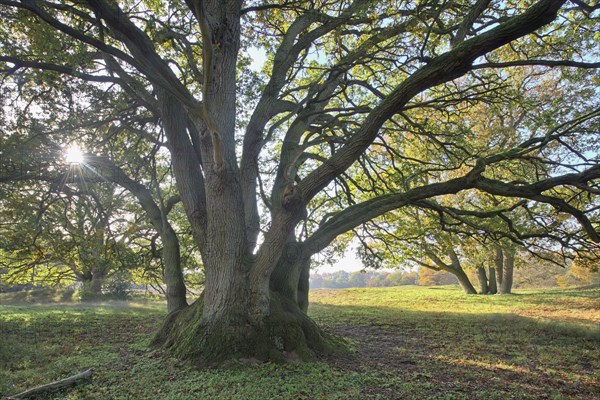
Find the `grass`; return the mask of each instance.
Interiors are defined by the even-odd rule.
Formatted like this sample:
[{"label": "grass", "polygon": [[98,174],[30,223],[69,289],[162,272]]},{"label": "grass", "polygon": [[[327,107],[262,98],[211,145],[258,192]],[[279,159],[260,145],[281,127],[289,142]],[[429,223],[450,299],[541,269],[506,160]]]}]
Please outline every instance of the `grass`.
[{"label": "grass", "polygon": [[351,341],[355,351],[304,364],[240,366],[225,370],[199,370],[146,347],[164,315],[164,303],[104,303],[96,304],[6,305],[7,298],[0,299],[0,343],[0,396],[8,395],[94,367],[93,381],[46,395],[43,399],[312,399],[595,399],[600,390],[600,289],[520,291],[515,296],[466,296],[453,287],[433,288],[403,287],[312,291],[310,315],[326,329]]}]

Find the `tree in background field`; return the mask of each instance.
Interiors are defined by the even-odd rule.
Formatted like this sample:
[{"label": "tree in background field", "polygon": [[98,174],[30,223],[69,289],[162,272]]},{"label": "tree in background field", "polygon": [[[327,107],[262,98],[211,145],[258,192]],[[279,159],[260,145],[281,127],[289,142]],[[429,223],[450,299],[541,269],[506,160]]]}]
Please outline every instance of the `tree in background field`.
[{"label": "tree in background field", "polygon": [[[315,273],[311,274],[310,283],[310,288],[333,288],[370,287],[387,287],[419,284],[417,272],[411,271],[396,271],[392,272],[382,271],[358,271],[350,273],[342,271],[331,273]],[[438,278],[431,284],[436,284],[443,285],[456,283],[456,279],[450,282],[443,279]]]},{"label": "tree in background field", "polygon": [[[56,196],[69,196],[75,193],[81,198],[86,198],[92,213],[94,208],[93,199],[116,190],[129,193],[124,200],[128,204],[124,212],[135,216],[124,232],[127,237],[127,246],[137,248],[139,260],[145,256],[148,268],[138,269],[143,276],[156,275],[149,281],[165,280],[168,311],[187,306],[182,270],[183,266],[179,240],[189,236],[176,233],[168,215],[181,200],[170,180],[169,164],[160,153],[162,146],[159,137],[154,143],[146,143],[130,137],[142,132],[129,126],[108,127],[89,122],[90,114],[95,118],[107,112],[101,106],[107,107],[116,105],[99,103],[91,110],[73,105],[64,110],[59,105],[67,103],[74,90],[68,87],[49,90],[56,93],[46,93],[35,96],[38,101],[43,97],[48,97],[54,111],[51,115],[35,113],[32,117],[13,107],[22,100],[17,92],[4,97],[3,115],[6,121],[1,142],[5,154],[2,158],[2,173],[0,180],[5,190],[17,198],[25,193],[34,202],[44,203],[45,193],[52,193]],[[74,142],[81,152],[77,164],[65,159],[65,150],[75,146],[64,144],[66,140]],[[114,135],[119,132],[119,140],[103,148],[104,157],[91,154],[105,140],[105,136]],[[127,124],[139,116],[108,116],[107,120]],[[14,235],[11,246],[25,249],[27,242]],[[42,134],[36,130],[45,125],[49,131]],[[179,225],[186,227],[187,221],[184,217],[179,219]],[[39,195],[36,199],[31,193],[32,188]],[[130,153],[123,153],[123,145],[129,149]],[[9,207],[18,208],[17,203],[12,203]],[[156,271],[151,270],[157,259]],[[65,137],[65,132],[69,132],[69,137]]]},{"label": "tree in background field", "polygon": [[423,286],[432,286],[445,285],[456,284],[459,282],[456,278],[452,273],[445,271],[437,271],[430,268],[423,267],[418,270],[418,285]]},{"label": "tree in background field", "polygon": [[85,187],[75,190],[64,187],[48,191],[43,186],[39,185],[29,186],[28,196],[22,197],[18,192],[10,193],[3,199],[3,203],[11,206],[3,209],[2,218],[5,223],[2,227],[3,236],[2,247],[4,256],[1,261],[7,272],[4,279],[9,283],[30,283],[34,285],[52,285],[77,281],[83,284],[84,292],[93,297],[99,296],[106,279],[118,271],[127,269],[135,265],[138,261],[126,242],[121,239],[126,226],[122,218],[125,211],[124,193],[116,193],[111,189],[98,191]]},{"label": "tree in background field", "polygon": [[566,273],[561,274],[556,277],[557,284],[562,287],[571,286],[600,285],[600,263],[591,263],[583,259],[575,259],[574,261]]},{"label": "tree in background field", "polygon": [[[120,116],[134,114],[128,123],[137,137],[125,143],[152,143],[163,133],[176,185],[206,275],[205,290],[197,302],[171,311],[155,341],[179,356],[210,364],[237,357],[280,360],[293,353],[309,359],[317,352],[331,351],[336,345],[306,314],[310,258],[352,230],[368,245],[375,231],[396,233],[386,224],[406,207],[435,211],[445,224],[448,218],[470,228],[474,220],[502,220],[506,229],[488,232],[509,241],[552,248],[556,243],[572,252],[590,251],[600,239],[596,228],[599,163],[593,155],[599,114],[595,87],[598,51],[594,38],[595,18],[584,1],[568,7],[565,0],[513,2],[365,1],[293,1],[191,0],[171,2],[0,0],[3,89],[23,96],[22,110],[30,102],[41,110],[54,109],[42,93],[63,86],[93,105],[120,101],[111,107]],[[495,123],[494,110],[536,88],[541,88],[529,105],[540,111],[505,136]],[[123,149],[121,120],[113,115],[96,122],[105,128],[97,150]],[[452,202],[456,193],[487,193],[499,199],[499,205],[481,210],[468,202]],[[563,82],[576,82],[569,107],[553,107]],[[249,68],[251,46],[259,46],[267,57],[262,73]],[[529,214],[533,226],[513,225],[513,213]],[[22,81],[21,71],[36,71],[36,81]],[[35,132],[44,137],[50,131],[43,126]]]}]

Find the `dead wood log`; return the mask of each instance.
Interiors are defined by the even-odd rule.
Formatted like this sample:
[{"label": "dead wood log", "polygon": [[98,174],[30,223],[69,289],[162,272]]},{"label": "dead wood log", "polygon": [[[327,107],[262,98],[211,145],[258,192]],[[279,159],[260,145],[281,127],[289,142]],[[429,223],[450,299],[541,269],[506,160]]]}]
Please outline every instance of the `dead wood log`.
[{"label": "dead wood log", "polygon": [[65,387],[70,386],[76,383],[81,380],[86,379],[91,377],[93,369],[91,368],[80,373],[61,380],[55,381],[54,382],[36,387],[6,398],[8,400],[15,400],[29,398],[44,392]]}]

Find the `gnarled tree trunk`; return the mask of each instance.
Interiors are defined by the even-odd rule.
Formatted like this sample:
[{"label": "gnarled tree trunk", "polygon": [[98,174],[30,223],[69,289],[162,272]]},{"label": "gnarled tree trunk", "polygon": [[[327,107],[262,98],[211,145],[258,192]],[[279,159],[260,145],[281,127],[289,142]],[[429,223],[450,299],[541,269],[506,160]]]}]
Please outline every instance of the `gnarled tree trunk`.
[{"label": "gnarled tree trunk", "polygon": [[419,263],[424,267],[439,271],[441,270],[449,272],[456,276],[460,285],[466,294],[477,294],[477,292],[466,273],[463,270],[459,257],[452,247],[447,247],[447,254],[450,259],[450,264],[445,263],[434,251],[427,249],[426,253],[430,259],[434,262],[436,266],[427,265],[426,263]]},{"label": "gnarled tree trunk", "polygon": [[[290,237],[306,214],[306,204],[357,161],[377,137],[382,126],[415,96],[436,85],[448,82],[467,73],[475,59],[551,21],[560,5],[558,1],[542,2],[522,15],[461,44],[434,59],[401,83],[373,109],[347,142],[319,166],[305,174],[298,174],[304,149],[302,139],[334,96],[350,63],[331,70],[316,86],[317,90],[287,129],[279,154],[278,165],[269,198],[265,200],[270,212],[269,225],[263,235],[261,245],[257,247],[260,224],[257,217],[257,165],[268,127],[267,123],[291,104],[279,96],[292,66],[301,54],[310,47],[310,41],[302,47],[305,32],[317,21],[308,13],[292,23],[273,59],[272,75],[261,97],[244,136],[240,169],[236,149],[236,93],[237,55],[240,43],[241,0],[186,1],[199,23],[202,39],[203,64],[202,101],[198,101],[172,72],[168,65],[146,55],[152,44],[132,49],[133,54],[152,66],[151,73],[160,75],[157,81],[158,105],[168,141],[179,192],[205,267],[206,283],[202,297],[190,306],[170,314],[156,341],[163,344],[179,356],[214,363],[233,358],[251,358],[281,360],[291,353],[309,359],[315,352],[333,349],[335,342],[322,333],[303,311],[306,306],[305,282],[310,253],[292,261],[286,255],[290,248]],[[362,223],[409,203],[409,197],[400,193],[388,196],[381,203],[375,198],[348,209],[349,214],[340,214],[328,219],[322,245]],[[471,172],[446,184],[430,185],[430,191],[411,191],[412,201],[460,191],[478,184],[485,166],[479,160]],[[467,293],[476,293],[463,270],[453,259],[452,270]],[[344,19],[333,19],[322,26],[325,31]],[[358,1],[353,3],[357,10],[368,2]],[[121,21],[108,19],[110,25]],[[184,109],[187,118],[179,116]]]},{"label": "gnarled tree trunk", "polygon": [[205,289],[200,299],[188,307],[171,313],[156,338],[155,344],[163,344],[178,356],[212,364],[235,358],[251,358],[280,361],[288,355],[307,359],[313,357],[315,351],[329,350],[335,341],[328,339],[298,305],[298,288],[302,267],[308,260],[295,259],[294,246],[288,239],[305,212],[301,197],[285,179],[274,191],[271,214],[271,224],[258,251],[254,254],[254,222],[247,220],[246,215],[253,207],[248,205],[256,195],[244,199],[235,146],[236,96],[236,64],[239,41],[239,9],[216,1],[198,3],[196,13],[203,33],[204,73],[203,101],[198,107],[187,105],[188,120],[180,115],[185,109],[176,95],[161,88],[157,88],[166,133],[170,146],[176,180],[185,210],[202,257],[206,276]]},{"label": "gnarled tree trunk", "polygon": [[103,273],[99,272],[93,274],[89,286],[90,292],[95,295],[98,295],[102,294],[102,289],[105,277]]}]

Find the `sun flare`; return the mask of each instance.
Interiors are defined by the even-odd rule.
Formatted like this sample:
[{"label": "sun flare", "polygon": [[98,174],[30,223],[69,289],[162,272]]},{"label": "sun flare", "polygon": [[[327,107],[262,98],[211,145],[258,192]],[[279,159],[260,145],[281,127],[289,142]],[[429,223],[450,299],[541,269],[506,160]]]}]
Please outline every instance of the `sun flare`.
[{"label": "sun flare", "polygon": [[69,164],[79,164],[83,163],[84,159],[84,156],[82,151],[80,147],[76,145],[72,145],[65,149],[64,158],[65,156],[65,161]]}]

